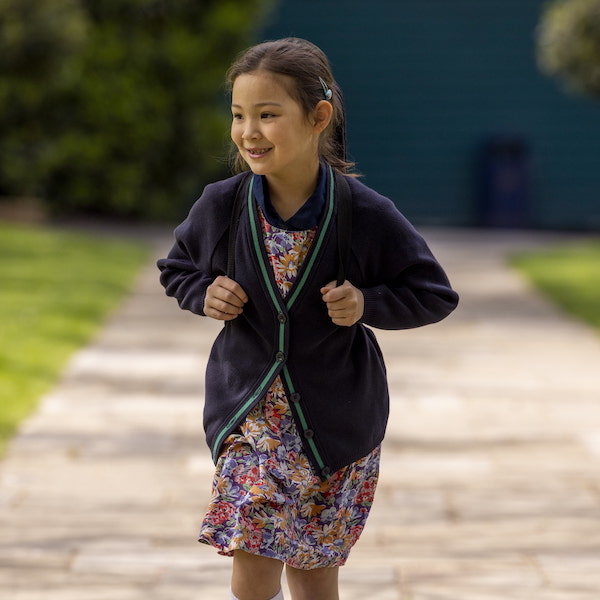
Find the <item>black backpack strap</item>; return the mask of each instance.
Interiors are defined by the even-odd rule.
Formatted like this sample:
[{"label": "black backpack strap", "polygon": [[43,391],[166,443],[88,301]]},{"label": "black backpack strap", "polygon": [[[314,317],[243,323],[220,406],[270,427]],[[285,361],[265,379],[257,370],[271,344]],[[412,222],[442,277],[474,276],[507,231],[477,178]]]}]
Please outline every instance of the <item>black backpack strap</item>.
[{"label": "black backpack strap", "polygon": [[231,279],[235,279],[235,247],[238,228],[244,203],[248,194],[250,179],[253,174],[249,173],[242,178],[238,186],[232,209],[230,221],[228,245],[227,272],[227,276]]},{"label": "black backpack strap", "polygon": [[337,204],[337,224],[338,252],[339,262],[338,267],[337,286],[342,285],[346,278],[346,274],[350,255],[352,227],[352,197],[349,185],[344,175],[336,171],[334,175]]}]

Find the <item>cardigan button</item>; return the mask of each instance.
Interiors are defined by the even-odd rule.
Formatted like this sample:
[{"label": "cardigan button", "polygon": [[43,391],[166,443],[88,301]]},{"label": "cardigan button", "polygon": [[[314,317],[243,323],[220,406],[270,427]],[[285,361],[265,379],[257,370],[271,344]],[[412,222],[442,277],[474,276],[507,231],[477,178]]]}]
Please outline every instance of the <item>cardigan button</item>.
[{"label": "cardigan button", "polygon": [[281,363],[284,362],[285,358],[285,354],[282,352],[277,352],[276,356],[275,357],[277,362]]},{"label": "cardigan button", "polygon": [[306,439],[310,439],[314,437],[314,431],[310,429],[306,429],[305,431],[304,429],[304,435]]},{"label": "cardigan button", "polygon": [[287,316],[283,313],[279,312],[277,316],[279,322],[283,324],[286,323],[287,319]]},{"label": "cardigan button", "polygon": [[290,399],[292,402],[296,403],[300,402],[301,397],[300,393],[296,392],[295,392],[291,394]]},{"label": "cardigan button", "polygon": [[329,477],[331,474],[331,469],[328,467],[324,467],[321,471],[321,475],[324,477]]}]

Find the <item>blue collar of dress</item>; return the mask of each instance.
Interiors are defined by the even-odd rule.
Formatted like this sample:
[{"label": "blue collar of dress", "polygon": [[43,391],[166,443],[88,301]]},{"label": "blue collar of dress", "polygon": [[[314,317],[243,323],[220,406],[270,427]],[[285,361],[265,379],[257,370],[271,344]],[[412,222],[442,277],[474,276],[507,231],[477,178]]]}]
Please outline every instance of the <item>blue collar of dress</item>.
[{"label": "blue collar of dress", "polygon": [[284,221],[278,214],[272,205],[269,196],[268,185],[265,176],[253,175],[253,190],[254,196],[268,223],[273,226],[281,229],[293,231],[301,231],[311,229],[319,224],[325,203],[327,184],[327,168],[325,163],[321,160],[317,183],[315,189],[312,194],[296,213],[289,219]]}]

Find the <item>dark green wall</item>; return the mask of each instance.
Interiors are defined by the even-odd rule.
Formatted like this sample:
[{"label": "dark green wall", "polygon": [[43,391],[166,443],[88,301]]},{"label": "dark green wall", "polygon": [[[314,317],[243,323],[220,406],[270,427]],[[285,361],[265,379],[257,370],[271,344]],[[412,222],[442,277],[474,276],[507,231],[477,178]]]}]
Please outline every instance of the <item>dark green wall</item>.
[{"label": "dark green wall", "polygon": [[480,223],[479,207],[496,202],[501,213],[515,211],[501,194],[481,200],[476,182],[479,143],[491,135],[518,135],[532,146],[531,182],[518,188],[532,193],[518,196],[532,209],[530,219],[521,214],[514,224],[561,228],[600,228],[600,103],[566,95],[556,83],[539,74],[534,60],[534,34],[543,0],[280,0],[263,37],[270,38],[292,35],[308,38],[326,51],[347,99],[350,151],[367,184],[393,199],[406,216],[422,224],[472,225]]}]

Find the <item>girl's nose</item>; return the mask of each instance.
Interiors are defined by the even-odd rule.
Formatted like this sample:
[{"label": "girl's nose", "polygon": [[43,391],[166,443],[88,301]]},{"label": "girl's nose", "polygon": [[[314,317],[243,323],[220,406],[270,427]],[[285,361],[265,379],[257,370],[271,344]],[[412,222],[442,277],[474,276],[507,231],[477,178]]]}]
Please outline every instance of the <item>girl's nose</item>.
[{"label": "girl's nose", "polygon": [[242,136],[242,138],[247,140],[256,139],[260,138],[260,132],[255,122],[251,120],[247,120]]}]

